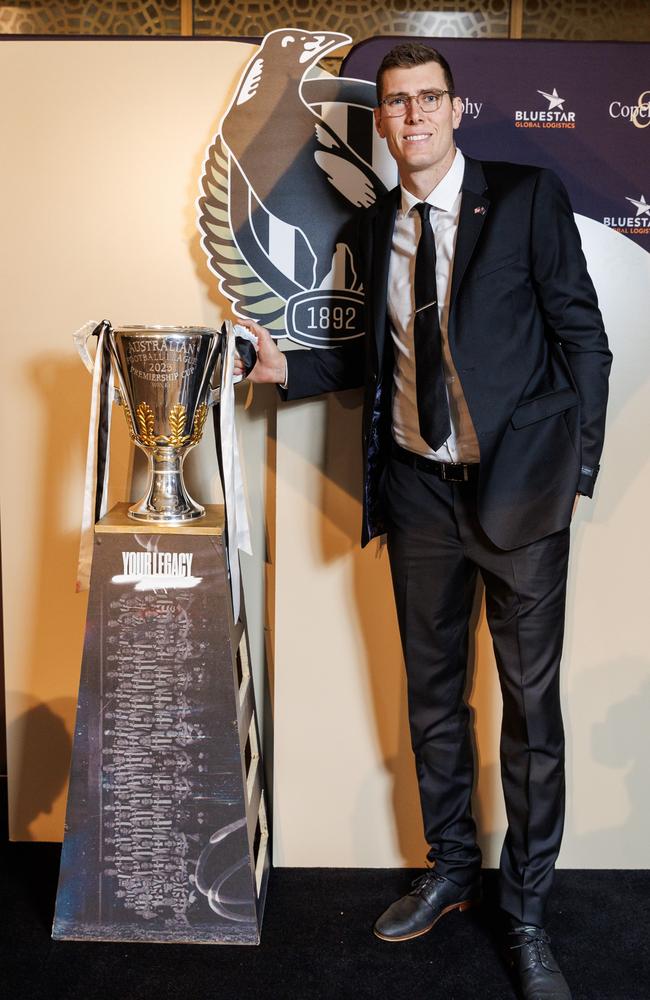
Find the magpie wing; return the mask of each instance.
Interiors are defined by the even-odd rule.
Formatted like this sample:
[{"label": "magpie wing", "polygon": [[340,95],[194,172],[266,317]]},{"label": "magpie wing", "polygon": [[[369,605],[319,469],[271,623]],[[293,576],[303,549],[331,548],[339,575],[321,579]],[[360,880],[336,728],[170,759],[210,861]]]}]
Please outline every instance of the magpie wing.
[{"label": "magpie wing", "polygon": [[244,255],[240,246],[245,243],[251,251],[261,250],[252,231],[248,214],[237,222],[237,236],[233,230],[229,206],[234,201],[240,203],[244,194],[244,204],[248,207],[248,197],[240,190],[238,199],[231,198],[233,184],[240,188],[245,182],[236,164],[232,159],[220,135],[217,135],[208,152],[201,181],[202,196],[198,199],[198,224],[203,235],[201,241],[210,269],[219,279],[220,290],[232,301],[238,314],[262,323],[276,337],[284,336],[284,314],[286,298],[301,289],[265,259],[263,269],[268,281],[263,280],[251,265],[250,254]]}]

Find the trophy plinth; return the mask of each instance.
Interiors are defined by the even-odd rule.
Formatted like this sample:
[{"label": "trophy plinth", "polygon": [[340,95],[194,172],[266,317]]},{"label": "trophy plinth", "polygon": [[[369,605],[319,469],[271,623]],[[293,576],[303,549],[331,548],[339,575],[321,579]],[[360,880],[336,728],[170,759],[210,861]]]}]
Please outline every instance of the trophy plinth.
[{"label": "trophy plinth", "polygon": [[147,520],[136,523],[122,502],[97,523],[63,845],[53,933],[54,939],[253,945],[259,943],[270,861],[264,787],[245,615],[233,619],[224,533],[224,507],[207,504],[205,517],[185,526]]},{"label": "trophy plinth", "polygon": [[208,412],[211,393],[210,382],[220,348],[220,334],[214,330],[192,327],[185,328],[138,326],[130,326],[108,330],[108,342],[118,379],[130,436],[149,458],[149,477],[146,495],[129,509],[129,516],[138,521],[160,523],[181,523],[193,521],[204,516],[205,510],[189,496],[183,481],[182,467],[186,454],[201,438]]},{"label": "trophy plinth", "polygon": [[[224,507],[195,504],[185,489],[181,470],[186,453],[200,440],[209,408],[220,392],[209,387],[213,369],[229,334],[200,328],[129,327],[113,330],[106,320],[98,327],[91,323],[75,336],[80,355],[95,377],[98,467],[107,460],[98,453],[104,427],[101,414],[109,393],[108,350],[119,381],[119,395],[133,441],[149,456],[149,484],[144,498],[129,509],[124,502],[96,521],[87,619],[53,938],[71,940],[256,944],[259,940],[270,862],[263,775],[237,550],[227,551]],[[96,330],[99,340],[94,363],[85,345]],[[216,427],[217,452],[224,449]]]}]

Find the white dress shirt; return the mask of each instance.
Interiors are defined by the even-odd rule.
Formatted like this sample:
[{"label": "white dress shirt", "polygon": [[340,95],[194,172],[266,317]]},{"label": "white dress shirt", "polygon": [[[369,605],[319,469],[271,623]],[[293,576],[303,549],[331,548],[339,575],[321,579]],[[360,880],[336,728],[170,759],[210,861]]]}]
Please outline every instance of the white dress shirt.
[{"label": "white dress shirt", "polygon": [[414,278],[417,247],[420,235],[420,217],[414,207],[420,201],[403,187],[393,233],[388,285],[388,313],[395,357],[393,378],[392,435],[400,446],[414,453],[443,462],[478,463],[480,455],[477,437],[451,355],[448,339],[448,323],[453,261],[460,209],[465,160],[458,148],[450,169],[425,200],[431,205],[430,220],[436,245],[436,279],[443,366],[449,408],[451,432],[446,442],[435,453],[420,434],[417,407],[414,339]]}]

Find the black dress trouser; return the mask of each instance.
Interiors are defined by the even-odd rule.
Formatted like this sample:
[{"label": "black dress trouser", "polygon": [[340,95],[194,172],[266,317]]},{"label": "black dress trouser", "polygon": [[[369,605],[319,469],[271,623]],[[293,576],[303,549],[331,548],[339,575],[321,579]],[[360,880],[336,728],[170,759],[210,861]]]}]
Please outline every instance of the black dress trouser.
[{"label": "black dress trouser", "polygon": [[409,721],[430,861],[439,873],[463,885],[475,878],[482,863],[471,812],[473,761],[469,710],[465,702],[469,623],[478,571],[484,581],[487,618],[493,641],[503,700],[503,716],[500,749],[502,779],[508,824],[500,862],[499,901],[505,911],[525,923],[542,924],[562,835],[564,816],[564,736],[559,693],[559,669],[563,636],[569,541],[569,528],[510,552],[495,547],[481,529],[476,514],[476,482],[452,484],[392,457],[381,488],[388,518],[388,549],[408,684]]}]

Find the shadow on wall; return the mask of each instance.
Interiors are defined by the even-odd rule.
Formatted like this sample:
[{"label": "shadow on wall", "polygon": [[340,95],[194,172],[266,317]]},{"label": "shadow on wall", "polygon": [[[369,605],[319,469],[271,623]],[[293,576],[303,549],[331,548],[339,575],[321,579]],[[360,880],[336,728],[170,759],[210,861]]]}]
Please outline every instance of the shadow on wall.
[{"label": "shadow on wall", "polygon": [[[638,858],[644,854],[650,841],[650,822],[647,809],[648,791],[648,760],[650,756],[650,682],[647,662],[623,659],[617,662],[599,665],[583,675],[572,695],[575,704],[581,704],[581,687],[588,685],[590,693],[602,692],[599,700],[606,708],[603,717],[592,725],[588,744],[584,749],[602,769],[601,795],[597,799],[598,811],[591,825],[581,812],[581,802],[589,804],[588,789],[575,789],[574,796],[569,789],[567,816],[567,832],[571,831],[573,847],[570,858],[573,867],[581,867],[581,857],[600,858],[599,868],[630,867],[629,857]],[[621,701],[613,702],[616,676],[639,677],[639,689]],[[626,817],[615,825],[608,825],[607,816]],[[617,796],[613,802],[609,799],[608,788]],[[615,844],[615,858],[611,855]]]},{"label": "shadow on wall", "polygon": [[[21,674],[26,691],[38,699],[47,700],[49,710],[43,704],[28,727],[23,707],[28,696],[13,704],[20,715],[8,727],[8,743],[11,762],[10,802],[19,804],[18,816],[11,810],[11,839],[57,840],[62,837],[64,801],[60,800],[52,811],[54,789],[61,791],[69,767],[71,740],[57,737],[57,725],[72,733],[75,701],[57,697],[60,692],[76,692],[81,662],[86,606],[85,595],[75,593],[76,575],[83,496],[81,486],[85,462],[91,381],[70,343],[70,358],[62,361],[59,353],[42,357],[28,372],[40,403],[33,436],[38,451],[40,476],[32,485],[41,517],[29,526],[31,541],[29,551],[34,553],[29,572],[31,588],[26,597],[31,613]],[[130,445],[125,426],[112,435],[112,450],[115,469],[130,469]],[[112,501],[123,496],[124,482],[114,481],[111,488]],[[35,828],[29,829],[39,814],[52,814]],[[52,739],[38,736],[46,731]],[[28,708],[27,717],[36,709]]]},{"label": "shadow on wall", "polygon": [[[586,857],[594,867],[624,866],[647,852],[650,830],[647,814],[647,760],[650,755],[650,684],[647,661],[622,661],[599,666],[582,673],[570,670],[571,641],[566,642],[563,676],[563,697],[567,735],[567,832],[571,846],[560,859],[560,864],[581,868]],[[330,397],[324,462],[322,559],[327,562],[347,556],[352,559],[353,586],[351,596],[365,653],[366,678],[373,711],[376,743],[392,788],[392,810],[398,847],[406,866],[421,866],[426,853],[407,720],[406,689],[387,556],[373,541],[364,553],[359,549],[361,474],[361,449],[340,446],[360,433],[359,394],[347,393]],[[470,704],[477,751],[473,808],[486,865],[497,865],[506,822],[498,755],[501,704],[490,634],[486,623],[482,587],[479,583],[471,620],[466,696]],[[574,771],[584,772],[584,765],[574,763],[577,755],[589,757],[601,771],[603,796],[611,795],[611,812],[621,819],[613,827],[607,824],[608,809],[600,798],[593,800],[593,789],[573,784]],[[591,729],[584,730],[579,717],[573,724],[568,711],[590,704]],[[616,677],[624,677],[626,690],[636,689],[623,700],[615,701]],[[359,803],[359,828],[363,828],[367,804],[362,790]],[[569,588],[568,631],[573,627],[573,588]],[[570,674],[572,691],[569,698],[565,690]],[[610,855],[615,842],[616,859]]]},{"label": "shadow on wall", "polygon": [[[9,790],[12,813],[12,840],[29,841],[44,839],[34,829],[40,817],[51,814],[67,782],[72,740],[68,730],[69,720],[74,718],[75,702],[71,699],[54,699],[47,704],[36,702],[14,719],[8,728],[8,744],[15,747]],[[22,704],[33,700],[26,694],[13,692],[9,697],[14,704]]]},{"label": "shadow on wall", "polygon": [[[360,550],[362,461],[360,449],[347,444],[361,437],[360,393],[356,391],[329,396],[323,476],[322,519],[322,552],[325,563],[347,556],[352,560],[352,591],[349,598],[353,602],[365,652],[366,684],[372,704],[376,744],[390,784],[396,844],[406,867],[423,866],[427,849],[423,836],[421,812],[408,724],[406,683],[386,547],[374,541],[364,550]],[[471,703],[471,723],[480,744],[485,747],[499,739],[494,729],[493,653],[484,615],[483,590],[478,585],[471,618],[466,697]],[[482,847],[497,857],[502,835],[502,803],[498,763],[476,760],[474,807]],[[363,830],[368,806],[362,790],[358,804],[359,817],[354,829]],[[362,841],[357,845],[359,858],[365,854]]]}]

